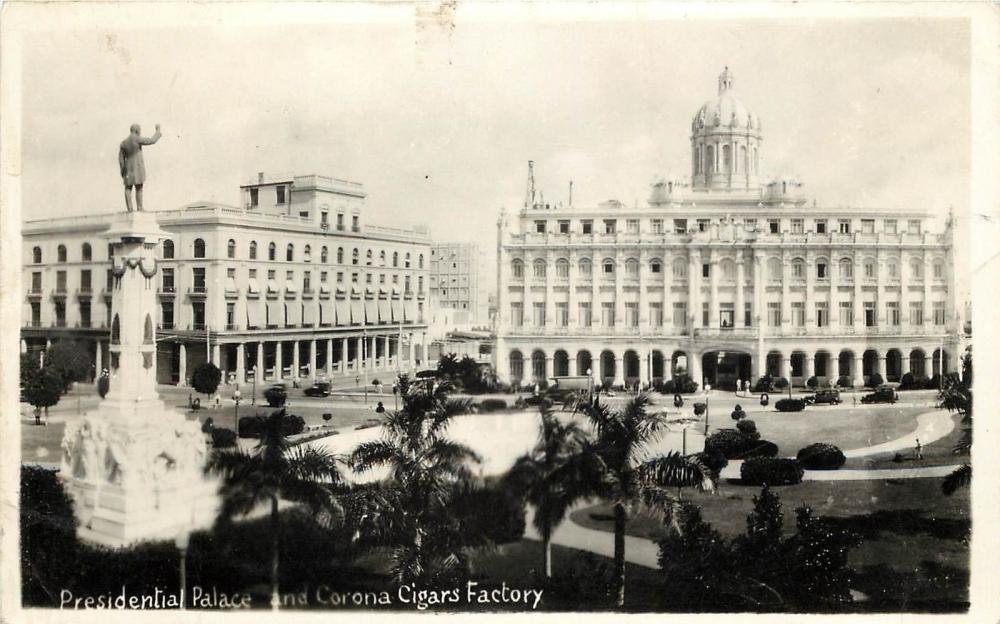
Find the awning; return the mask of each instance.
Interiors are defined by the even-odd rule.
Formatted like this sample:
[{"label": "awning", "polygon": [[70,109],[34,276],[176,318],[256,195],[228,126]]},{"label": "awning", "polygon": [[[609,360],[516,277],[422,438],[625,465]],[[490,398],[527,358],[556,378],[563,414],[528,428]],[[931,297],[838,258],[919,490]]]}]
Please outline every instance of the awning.
[{"label": "awning", "polygon": [[247,293],[259,293],[260,289],[259,284],[256,278],[250,278],[248,282]]},{"label": "awning", "polygon": [[261,328],[264,326],[263,311],[263,306],[259,300],[255,300],[247,302],[246,312],[247,324],[247,328]]},{"label": "awning", "polygon": [[366,324],[378,324],[378,310],[377,301],[374,299],[366,299],[365,302]]},{"label": "awning", "polygon": [[319,324],[327,326],[334,325],[336,320],[335,313],[334,302],[328,299],[320,301],[319,312],[320,313]]},{"label": "awning", "polygon": [[351,299],[351,325],[364,325],[364,301],[360,299]]},{"label": "awning", "polygon": [[276,300],[266,300],[266,326],[280,326],[284,324],[284,316],[283,303]]},{"label": "awning", "polygon": [[390,306],[390,301],[387,299],[378,299],[378,305],[379,317],[380,323],[387,324],[392,323],[391,311]]},{"label": "awning", "polygon": [[[234,302],[234,306],[233,323],[236,328],[242,329],[245,327],[240,327],[242,322],[247,318],[247,313],[246,311],[248,304],[247,300],[240,298]],[[257,303],[255,300],[251,303]]]},{"label": "awning", "polygon": [[286,281],[285,285],[286,291],[287,292],[293,292],[291,293],[297,292],[297,287],[294,281]]},{"label": "awning", "polygon": [[318,324],[317,303],[312,301],[302,302],[302,323],[303,327],[313,327]]},{"label": "awning", "polygon": [[270,278],[267,282],[267,291],[270,293],[275,293],[279,292],[279,288],[276,281]]},{"label": "awning", "polygon": [[403,322],[403,309],[402,300],[398,299],[392,299],[391,302],[392,318],[394,323],[398,323]]},{"label": "awning", "polygon": [[360,295],[361,291],[357,284],[352,284],[351,289],[351,293],[356,295]]},{"label": "awning", "polygon": [[322,294],[328,294],[330,293],[330,289],[328,285],[329,284],[323,283],[321,281],[319,291]]},{"label": "awning", "polygon": [[336,299],[335,307],[336,313],[336,324],[339,326],[345,326],[350,325],[350,301],[347,299]]},{"label": "awning", "polygon": [[405,319],[408,322],[416,322],[417,318],[417,303],[415,299],[404,299]]},{"label": "awning", "polygon": [[236,291],[237,287],[235,277],[227,277],[226,288],[227,291]]},{"label": "awning", "polygon": [[338,286],[335,291],[337,295],[345,295],[346,293],[346,289],[340,286]]},{"label": "awning", "polygon": [[392,293],[394,296],[398,296],[400,293],[398,286],[394,285],[393,287],[392,285]]},{"label": "awning", "polygon": [[302,304],[296,301],[285,303],[286,315],[286,325],[291,326],[299,326],[302,322]]}]

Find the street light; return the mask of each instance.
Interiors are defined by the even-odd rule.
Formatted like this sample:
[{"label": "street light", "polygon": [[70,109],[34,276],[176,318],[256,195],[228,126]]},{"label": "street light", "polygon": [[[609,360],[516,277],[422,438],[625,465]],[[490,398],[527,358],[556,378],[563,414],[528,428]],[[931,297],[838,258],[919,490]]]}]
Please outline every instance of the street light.
[{"label": "street light", "polygon": [[252,384],[252,400],[251,404],[255,406],[255,401],[256,379],[256,366],[251,368],[252,378],[253,379]]},{"label": "street light", "polygon": [[233,399],[235,403],[234,428],[237,438],[239,437],[238,412],[238,410],[241,398],[241,395],[238,386],[233,395]]},{"label": "street light", "polygon": [[588,396],[589,404],[593,405],[593,385],[592,370],[593,369],[589,368],[585,371],[588,378]]},{"label": "street light", "polygon": [[704,388],[705,390],[705,436],[709,435],[708,434],[709,424],[709,395],[712,388],[710,384],[705,384]]}]

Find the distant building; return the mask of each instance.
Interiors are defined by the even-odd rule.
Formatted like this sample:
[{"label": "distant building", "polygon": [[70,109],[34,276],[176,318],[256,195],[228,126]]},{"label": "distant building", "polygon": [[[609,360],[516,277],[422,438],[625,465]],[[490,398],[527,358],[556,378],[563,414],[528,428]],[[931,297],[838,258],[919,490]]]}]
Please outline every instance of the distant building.
[{"label": "distant building", "polygon": [[475,243],[436,243],[431,247],[430,272],[429,278],[431,292],[440,308],[449,308],[456,312],[451,318],[452,323],[464,328],[473,326],[480,322],[479,305],[479,249]]},{"label": "distant building", "polygon": [[[387,370],[411,369],[426,359],[426,330],[430,315],[427,284],[430,240],[427,230],[380,226],[363,222],[366,192],[359,183],[317,175],[267,177],[263,173],[241,188],[242,207],[197,202],[179,209],[155,211],[160,227],[173,235],[161,244],[155,281],[159,302],[157,326],[159,383],[185,383],[194,367],[209,358],[234,379],[256,381],[353,375],[362,367]],[[25,221],[23,228],[23,278],[28,287],[24,299],[22,350],[43,348],[51,340],[74,337],[89,347],[96,372],[107,363],[112,281],[107,242],[102,237],[112,214]]]}]

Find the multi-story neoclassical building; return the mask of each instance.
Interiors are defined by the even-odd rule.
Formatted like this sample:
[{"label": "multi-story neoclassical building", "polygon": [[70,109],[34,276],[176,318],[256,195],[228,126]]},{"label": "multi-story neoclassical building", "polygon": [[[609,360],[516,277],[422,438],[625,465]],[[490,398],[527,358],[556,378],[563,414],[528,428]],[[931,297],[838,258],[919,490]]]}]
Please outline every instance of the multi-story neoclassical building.
[{"label": "multi-story neoclassical building", "polygon": [[719,78],[718,95],[699,108],[691,123],[691,176],[686,181],[655,181],[647,205],[635,209],[613,200],[588,209],[535,203],[532,182],[523,208],[515,215],[502,214],[498,224],[498,373],[507,380],[527,382],[555,376],[588,374],[617,383],[663,379],[685,369],[697,382],[723,386],[769,373],[802,385],[810,376],[832,383],[842,376],[859,385],[875,372],[892,382],[908,372],[929,377],[956,361],[960,315],[956,313],[952,225],[950,220],[941,234],[929,231],[931,215],[923,210],[874,210],[867,208],[826,208],[807,201],[800,182],[790,179],[764,180],[761,172],[763,133],[761,121],[736,98],[728,68]]},{"label": "multi-story neoclassical building", "polygon": [[[155,212],[160,227],[173,235],[161,245],[156,285],[158,292],[158,371],[161,383],[185,383],[194,367],[209,357],[233,379],[257,381],[354,375],[361,370],[408,370],[426,357],[427,278],[430,249],[429,232],[364,223],[365,190],[359,183],[315,175],[273,177],[262,174],[242,188],[243,204],[240,208],[203,202]],[[97,372],[107,363],[112,281],[107,240],[101,238],[113,215],[28,220],[23,225],[23,283],[27,285],[23,309],[22,350],[38,349],[54,339],[75,338],[89,346]]]},{"label": "multi-story neoclassical building", "polygon": [[479,319],[479,247],[474,243],[437,243],[431,247],[430,274],[430,286],[432,294],[436,296],[437,305],[455,310],[455,322],[467,325],[476,323]]}]

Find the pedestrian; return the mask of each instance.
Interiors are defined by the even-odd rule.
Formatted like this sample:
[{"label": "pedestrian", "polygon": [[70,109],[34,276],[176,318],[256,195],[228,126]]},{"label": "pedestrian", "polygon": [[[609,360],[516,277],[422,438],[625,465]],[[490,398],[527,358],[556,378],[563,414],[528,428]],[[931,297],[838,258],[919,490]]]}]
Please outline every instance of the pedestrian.
[{"label": "pedestrian", "polygon": [[360,376],[356,376],[355,383],[356,381],[356,386],[360,385]]},{"label": "pedestrian", "polygon": [[917,437],[915,447],[915,457],[918,461],[923,459],[922,449],[922,445]]},{"label": "pedestrian", "polygon": [[381,414],[385,412],[384,404],[380,401],[379,401],[376,406],[375,411],[376,413]]},{"label": "pedestrian", "polygon": [[220,409],[221,407],[221,397],[219,393],[217,392],[214,397],[214,406],[216,410]]},{"label": "pedestrian", "polygon": [[188,402],[189,408],[189,409],[193,409],[193,397],[192,393],[189,392]]}]

